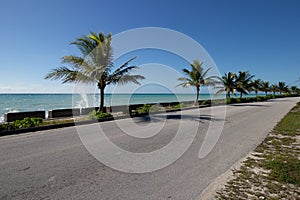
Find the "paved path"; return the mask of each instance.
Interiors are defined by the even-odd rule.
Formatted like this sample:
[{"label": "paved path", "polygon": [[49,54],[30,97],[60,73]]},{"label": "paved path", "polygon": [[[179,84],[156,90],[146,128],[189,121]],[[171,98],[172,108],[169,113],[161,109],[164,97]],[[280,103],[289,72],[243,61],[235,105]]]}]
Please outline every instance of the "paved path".
[{"label": "paved path", "polygon": [[[227,113],[222,133],[217,143],[209,154],[201,159],[197,157],[210,123],[221,121],[218,118],[219,112],[225,107],[221,106],[216,107],[213,114],[210,108],[203,108],[199,110],[190,110],[182,112],[182,118],[178,117],[180,113],[170,113],[168,119],[164,121],[163,116],[153,116],[151,124],[147,118],[137,118],[133,120],[135,126],[126,126],[126,121],[119,120],[118,123],[122,123],[123,130],[136,134],[142,128],[144,136],[158,130],[159,126],[164,125],[158,135],[145,139],[139,139],[122,134],[115,122],[109,122],[101,123],[101,127],[114,144],[128,151],[140,153],[153,151],[168,145],[173,138],[182,120],[198,122],[199,128],[195,138],[189,149],[174,163],[160,170],[149,173],[136,174],[122,172],[109,168],[98,161],[86,150],[79,137],[75,127],[44,131],[14,136],[0,137],[0,199],[84,199],[144,199],[174,199],[183,200],[197,199],[202,191],[216,178],[227,170],[237,161],[246,155],[257,146],[282,117],[298,102],[300,98],[286,98],[257,103],[242,104],[226,106]],[[89,129],[96,125],[85,125],[81,127]]]}]

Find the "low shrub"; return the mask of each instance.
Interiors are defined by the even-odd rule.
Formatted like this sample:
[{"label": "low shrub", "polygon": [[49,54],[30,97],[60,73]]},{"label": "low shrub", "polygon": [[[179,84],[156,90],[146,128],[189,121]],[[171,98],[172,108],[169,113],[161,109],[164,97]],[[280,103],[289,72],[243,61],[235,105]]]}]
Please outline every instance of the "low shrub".
[{"label": "low shrub", "polygon": [[141,107],[137,108],[137,110],[136,110],[138,114],[150,113],[149,112],[149,111],[152,105],[148,104],[145,104]]},{"label": "low shrub", "polygon": [[93,111],[89,113],[88,119],[92,120],[93,119],[101,119],[110,118],[113,116],[109,113],[107,113],[101,112]]},{"label": "low shrub", "polygon": [[43,119],[41,118],[30,118],[28,117],[21,120],[17,120],[13,122],[4,124],[0,124],[0,131],[12,131],[17,129],[26,128],[34,127],[39,126],[43,124]]},{"label": "low shrub", "polygon": [[232,98],[227,98],[226,101],[227,105],[228,104],[232,103]]},{"label": "low shrub", "polygon": [[17,120],[12,123],[13,126],[17,129],[24,128],[35,127],[41,125],[43,123],[43,119],[41,118],[31,118],[27,117],[21,120]]},{"label": "low shrub", "polygon": [[183,108],[183,104],[181,103],[178,104],[172,107],[172,109],[179,109]]},{"label": "low shrub", "polygon": [[13,124],[9,123],[7,124],[0,124],[0,132],[3,131],[8,131],[15,130],[15,128]]},{"label": "low shrub", "polygon": [[136,112],[137,110],[137,114],[148,114],[150,112],[157,112],[162,110],[159,106],[155,105],[148,104],[144,104],[144,105],[138,108],[137,108]]}]

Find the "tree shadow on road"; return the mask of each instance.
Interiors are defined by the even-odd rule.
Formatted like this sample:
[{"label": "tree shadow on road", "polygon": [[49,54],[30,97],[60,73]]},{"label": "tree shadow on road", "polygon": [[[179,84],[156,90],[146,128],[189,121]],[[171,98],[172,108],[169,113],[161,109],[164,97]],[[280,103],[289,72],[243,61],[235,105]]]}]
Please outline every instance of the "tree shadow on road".
[{"label": "tree shadow on road", "polygon": [[193,121],[197,121],[201,123],[203,123],[206,121],[212,122],[217,121],[224,121],[224,119],[220,118],[213,117],[210,115],[199,115],[201,116],[188,115],[182,114],[184,115],[176,114],[170,114],[166,115],[150,115],[138,117],[134,117],[133,120],[135,123],[139,123],[162,122],[168,120],[176,120],[180,121],[182,120]]},{"label": "tree shadow on road", "polygon": [[270,105],[256,104],[246,104],[242,103],[244,104],[231,104],[227,106],[240,107],[248,107],[246,106],[250,107],[248,106],[253,107],[270,107]]}]

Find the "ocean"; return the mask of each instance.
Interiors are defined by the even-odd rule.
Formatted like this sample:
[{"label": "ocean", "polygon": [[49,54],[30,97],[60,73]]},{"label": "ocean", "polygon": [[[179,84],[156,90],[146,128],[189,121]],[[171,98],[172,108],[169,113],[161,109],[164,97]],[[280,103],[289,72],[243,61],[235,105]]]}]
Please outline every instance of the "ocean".
[{"label": "ocean", "polygon": [[[0,94],[0,122],[4,122],[4,113],[13,112],[33,111],[42,110],[47,110],[69,108],[82,108],[86,107],[99,106],[99,94],[95,94],[43,94]],[[140,104],[149,103],[169,102],[184,101],[193,101],[195,98],[195,94],[105,94],[105,106],[114,105]],[[210,99],[210,94],[200,94],[199,99],[202,100]],[[224,98],[224,95],[220,95],[219,98]],[[246,96],[254,96],[252,93]]]}]

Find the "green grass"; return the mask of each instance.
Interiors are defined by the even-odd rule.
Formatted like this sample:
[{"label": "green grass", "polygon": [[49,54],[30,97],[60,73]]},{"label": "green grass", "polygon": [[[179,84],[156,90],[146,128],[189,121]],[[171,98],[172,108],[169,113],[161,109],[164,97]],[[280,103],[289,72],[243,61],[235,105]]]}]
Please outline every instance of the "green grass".
[{"label": "green grass", "polygon": [[300,101],[276,126],[272,132],[266,138],[255,150],[251,157],[247,158],[243,163],[240,169],[234,171],[232,179],[226,183],[225,187],[216,193],[215,199],[259,199],[263,197],[266,199],[300,199],[300,131]]},{"label": "green grass", "polygon": [[276,181],[284,183],[289,183],[294,184],[298,186],[300,186],[300,160],[292,156],[293,157],[276,157],[271,160],[269,160],[265,163],[265,167],[271,171],[269,175],[269,178]]},{"label": "green grass", "polygon": [[283,135],[299,135],[300,133],[300,103],[298,103],[297,106],[292,109],[281,121],[275,128],[275,131]]}]

